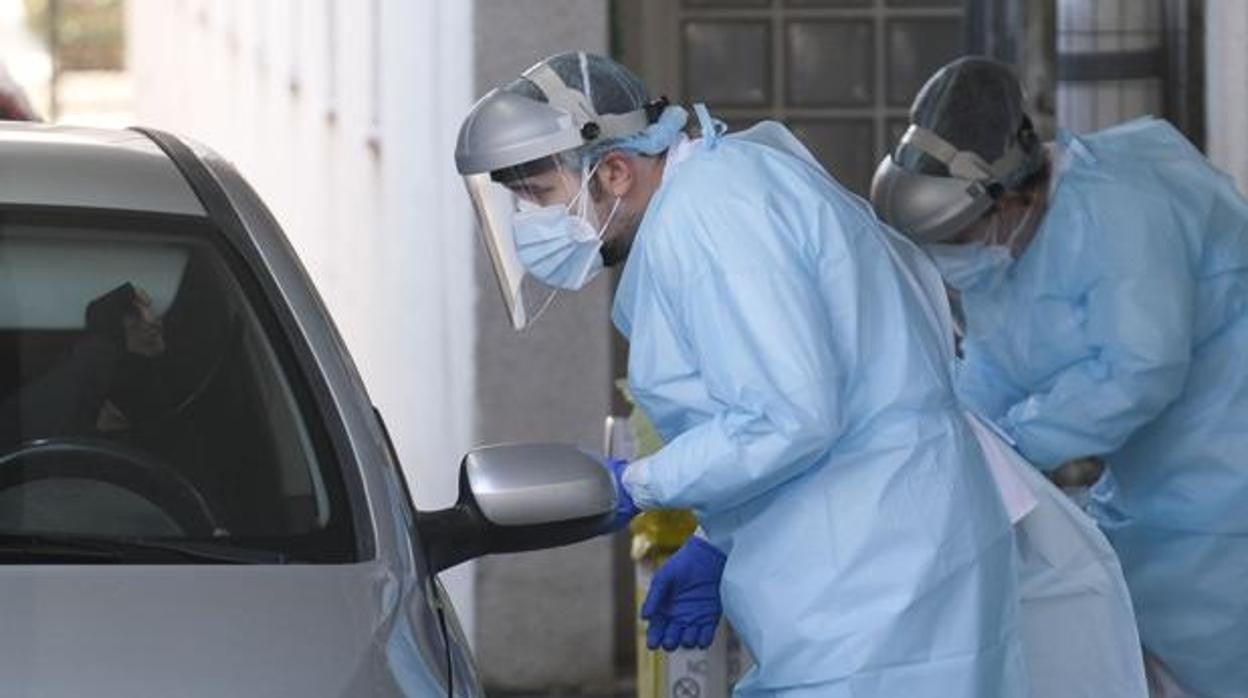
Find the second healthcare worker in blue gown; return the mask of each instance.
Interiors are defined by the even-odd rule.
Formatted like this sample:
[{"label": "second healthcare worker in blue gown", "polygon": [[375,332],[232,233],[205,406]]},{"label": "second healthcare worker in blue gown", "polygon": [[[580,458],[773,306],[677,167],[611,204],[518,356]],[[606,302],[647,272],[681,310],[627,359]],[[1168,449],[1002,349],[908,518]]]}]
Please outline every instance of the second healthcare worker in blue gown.
[{"label": "second healthcare worker in blue gown", "polygon": [[[877,173],[872,198],[882,217],[924,245],[959,296],[966,321],[958,388],[964,400],[1004,429],[1027,459],[1049,473],[1090,458],[1103,459],[1108,468],[1092,492],[1090,509],[1117,552],[1135,605],[1141,639],[1170,690],[1203,698],[1237,698],[1248,693],[1248,201],[1171,124],[1148,117],[1084,136],[1065,135],[1049,149],[1037,142],[1025,115],[1018,81],[1006,67],[986,59],[966,57],[938,71],[914,100],[911,128]],[[1036,164],[1011,180],[1007,154],[1022,152]]]}]

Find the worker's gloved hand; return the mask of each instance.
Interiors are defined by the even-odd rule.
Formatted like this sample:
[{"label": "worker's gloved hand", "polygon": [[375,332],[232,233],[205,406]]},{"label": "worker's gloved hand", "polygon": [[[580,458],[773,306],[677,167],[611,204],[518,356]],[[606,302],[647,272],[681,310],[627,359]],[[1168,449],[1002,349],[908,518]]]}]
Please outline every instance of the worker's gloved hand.
[{"label": "worker's gloved hand", "polygon": [[703,538],[693,536],[655,573],[641,611],[641,617],[648,622],[647,645],[651,650],[661,647],[670,652],[678,647],[693,648],[706,648],[711,645],[722,611],[719,587],[727,557]]},{"label": "worker's gloved hand", "polygon": [[615,486],[616,496],[616,516],[608,532],[616,532],[626,527],[629,523],[640,511],[624,486],[622,480],[623,474],[629,463],[625,460],[613,458],[605,458],[602,463],[611,475]]}]

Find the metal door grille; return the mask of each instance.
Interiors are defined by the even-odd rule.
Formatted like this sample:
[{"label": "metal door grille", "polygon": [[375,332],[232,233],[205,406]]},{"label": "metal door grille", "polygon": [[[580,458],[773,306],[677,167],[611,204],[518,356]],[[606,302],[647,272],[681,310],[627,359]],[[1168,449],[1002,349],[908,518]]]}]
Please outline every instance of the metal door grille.
[{"label": "metal door grille", "polygon": [[623,0],[616,8],[624,39],[621,53],[626,62],[640,68],[648,81],[682,102],[704,102],[734,129],[768,118],[785,122],[841,181],[858,193],[866,193],[874,167],[906,125],[908,105],[928,74],[963,51],[964,12],[962,0]]}]

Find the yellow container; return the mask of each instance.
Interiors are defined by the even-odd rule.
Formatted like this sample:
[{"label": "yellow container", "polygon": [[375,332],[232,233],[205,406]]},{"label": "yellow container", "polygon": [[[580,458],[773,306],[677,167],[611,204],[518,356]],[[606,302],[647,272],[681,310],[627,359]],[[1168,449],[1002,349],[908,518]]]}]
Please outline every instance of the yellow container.
[{"label": "yellow container", "polygon": [[631,546],[631,555],[634,561],[649,561],[660,563],[680,548],[697,527],[697,522],[692,512],[685,510],[656,510],[642,513],[629,524],[632,535]]},{"label": "yellow container", "polygon": [[[635,610],[639,614],[654,573],[684,542],[696,529],[697,521],[691,512],[678,510],[660,510],[646,512],[636,517],[629,525],[632,533],[631,556],[635,562],[636,580]],[[639,620],[635,639],[638,659],[638,698],[661,698],[668,695],[668,657],[662,652],[650,651],[646,645],[646,628],[644,622]]]},{"label": "yellow container", "polygon": [[[635,609],[639,613],[654,573],[697,529],[696,517],[688,510],[657,510],[642,513],[630,523],[631,539],[631,557],[635,561],[636,583]],[[638,662],[638,698],[664,698],[671,695],[675,687],[696,683],[700,695],[711,697],[726,690],[706,691],[707,675],[704,651],[683,651],[673,654],[649,650],[646,646],[646,626],[639,620],[635,639]],[[657,452],[664,443],[642,411],[635,407],[628,420],[633,450],[629,458],[635,460]],[[693,663],[703,667],[701,675],[686,670],[691,657],[697,658]],[[631,396],[622,382],[617,386],[631,403]]]}]

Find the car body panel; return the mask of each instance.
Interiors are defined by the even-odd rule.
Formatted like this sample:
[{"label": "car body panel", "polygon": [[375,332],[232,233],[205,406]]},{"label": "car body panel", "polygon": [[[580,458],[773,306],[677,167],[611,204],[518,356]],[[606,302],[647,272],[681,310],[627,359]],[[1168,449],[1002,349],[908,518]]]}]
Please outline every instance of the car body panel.
[{"label": "car body panel", "polygon": [[199,201],[168,158],[147,138],[136,132],[0,122],[0,204],[11,205],[95,208],[201,216],[205,213]]},{"label": "car body panel", "polygon": [[[452,609],[427,568],[399,467],[350,355],[303,267],[270,212],[230,164],[207,149],[164,133],[0,125],[0,206],[102,209],[210,217],[257,277],[309,379],[349,486],[364,562],[350,565],[224,566],[0,566],[0,617],[7,621],[0,652],[0,676],[17,677],[21,695],[200,695],[411,696],[448,695],[448,664],[455,666],[453,695],[474,698],[483,695]],[[22,178],[22,168],[38,173],[33,182],[4,189]],[[72,172],[79,161],[92,163],[84,172]]]},{"label": "car body panel", "polygon": [[376,562],[350,565],[141,566],[0,566],[0,614],[6,630],[0,636],[0,671],[8,691],[31,698],[91,695],[101,698],[160,695],[189,698],[254,695],[289,696],[412,696],[445,695],[442,680],[410,645],[416,640],[405,612],[401,579]]}]

